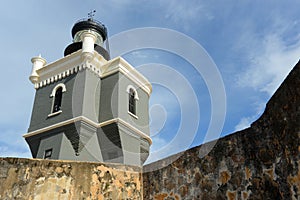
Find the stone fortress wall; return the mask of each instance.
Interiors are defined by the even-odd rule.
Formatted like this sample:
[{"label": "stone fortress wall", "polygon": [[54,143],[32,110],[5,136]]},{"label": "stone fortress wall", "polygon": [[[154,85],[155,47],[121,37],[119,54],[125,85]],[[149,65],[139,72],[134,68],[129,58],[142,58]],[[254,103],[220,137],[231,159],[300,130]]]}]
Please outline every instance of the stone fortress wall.
[{"label": "stone fortress wall", "polygon": [[137,167],[114,164],[92,163],[87,162],[65,161],[44,160],[36,159],[6,158],[0,158],[0,200],[7,200],[16,199],[21,200],[69,200],[122,199],[142,199],[142,176],[141,169]]},{"label": "stone fortress wall", "polygon": [[144,183],[144,199],[155,199],[159,200],[174,199],[228,199],[233,200],[240,199],[244,200],[249,199],[289,199],[300,200],[300,61],[294,68],[267,104],[264,112],[260,118],[252,124],[250,128],[234,133],[218,140],[215,146],[206,156],[202,157],[203,153],[212,143],[204,144],[186,151],[174,162],[164,167],[172,157],[156,162],[144,167],[143,181]]}]

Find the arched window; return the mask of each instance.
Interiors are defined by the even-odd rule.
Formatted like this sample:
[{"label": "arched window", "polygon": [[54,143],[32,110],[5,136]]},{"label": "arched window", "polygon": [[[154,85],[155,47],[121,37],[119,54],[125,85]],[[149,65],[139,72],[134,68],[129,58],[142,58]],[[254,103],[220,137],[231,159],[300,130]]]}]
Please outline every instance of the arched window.
[{"label": "arched window", "polygon": [[130,84],[127,88],[128,98],[128,111],[129,113],[134,115],[136,117],[137,112],[136,107],[137,107],[136,104],[137,100],[139,100],[137,92],[135,88],[131,85]]},{"label": "arched window", "polygon": [[56,114],[60,112],[61,112],[62,100],[63,96],[63,92],[67,91],[66,90],[66,86],[64,84],[60,83],[61,84],[56,85],[52,91],[51,95],[49,96],[53,98],[52,108],[51,110],[51,114],[50,114],[52,117],[52,114]]},{"label": "arched window", "polygon": [[129,94],[129,112],[135,115],[136,115],[136,106],[135,91],[131,88],[130,87]]},{"label": "arched window", "polygon": [[57,111],[61,110],[62,93],[62,87],[59,87],[56,91],[55,93],[54,100],[53,108],[52,113],[59,112]]}]

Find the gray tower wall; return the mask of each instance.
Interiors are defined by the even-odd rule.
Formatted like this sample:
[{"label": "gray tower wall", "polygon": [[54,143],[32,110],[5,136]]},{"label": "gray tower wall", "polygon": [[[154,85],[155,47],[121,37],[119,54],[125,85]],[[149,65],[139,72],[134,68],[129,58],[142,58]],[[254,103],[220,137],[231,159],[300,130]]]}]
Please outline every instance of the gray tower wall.
[{"label": "gray tower wall", "polygon": [[[111,119],[119,118],[148,135],[149,135],[149,116],[148,112],[149,106],[148,107],[149,97],[146,92],[140,88],[131,80],[119,72],[113,74],[101,79],[101,94],[99,115],[99,122],[104,122]],[[104,133],[101,137],[102,145],[101,144],[102,153],[104,157],[104,161],[119,162],[123,160],[122,162],[128,164],[141,165],[141,158],[143,161],[146,159],[141,157],[141,152],[147,152],[143,156],[148,158],[149,147],[149,143],[145,141],[139,136],[134,133],[129,129],[120,124],[115,127],[115,125],[104,126],[102,129]],[[128,113],[129,105],[129,95],[127,91],[129,85],[136,89],[139,98],[136,102],[137,119]],[[112,160],[110,157],[116,155],[121,157]]]},{"label": "gray tower wall", "polygon": [[34,136],[28,139],[27,140],[29,144],[37,146],[37,148],[31,148],[33,156],[37,158],[44,158],[45,151],[52,148],[52,154],[51,159],[73,160],[96,161],[103,161],[102,154],[100,148],[100,142],[99,142],[96,128],[93,127],[81,122],[77,122],[77,123],[58,128],[44,133],[42,137],[40,135]]},{"label": "gray tower wall", "polygon": [[[101,80],[101,93],[99,117],[99,122],[103,122],[117,117],[122,119],[148,135],[149,135],[149,112],[148,114],[149,106],[149,97],[147,93],[136,85],[133,81],[129,79],[121,73],[118,72],[106,77]],[[136,102],[136,109],[137,115],[136,113],[137,118],[132,117],[128,112],[128,106],[129,98],[127,88],[129,85],[133,86],[137,91],[139,99]]]},{"label": "gray tower wall", "polygon": [[[66,78],[36,90],[35,98],[32,113],[30,124],[28,131],[29,132],[49,126],[69,119],[73,118],[72,109],[72,94],[74,82],[76,76],[75,74]],[[53,97],[50,97],[51,93],[55,86],[60,83],[65,84],[66,88],[66,92],[63,93],[62,103],[61,107],[63,112],[58,115],[51,117],[47,117],[51,112],[53,101]]]},{"label": "gray tower wall", "polygon": [[103,156],[103,160],[106,162],[112,162],[123,163],[124,160],[123,157],[122,145],[118,127],[115,123],[113,123],[103,127],[98,130],[98,138],[101,148],[101,152]]},{"label": "gray tower wall", "polygon": [[[119,89],[118,98],[118,103],[119,107],[118,112],[118,116],[144,133],[148,135],[149,135],[149,112],[148,114],[149,106],[149,97],[145,91],[140,88],[131,80],[125,76],[121,73],[119,73],[119,78],[118,85]],[[137,118],[134,117],[128,113],[129,107],[129,95],[127,91],[127,86],[132,86],[136,89],[138,96],[139,100],[136,100],[136,114]]]},{"label": "gray tower wall", "polygon": [[141,165],[140,150],[140,142],[141,138],[135,134],[133,134],[131,130],[126,127],[122,126],[124,125],[119,124],[118,129],[119,127],[121,142],[122,140],[122,148],[124,156],[124,164],[139,165]]},{"label": "gray tower wall", "polygon": [[101,79],[101,92],[100,96],[101,96],[100,100],[99,121],[100,123],[118,117],[117,115],[118,107],[118,95],[115,95],[118,93],[119,89],[119,85],[117,84],[119,79],[119,73],[115,73],[113,74],[105,77]]},{"label": "gray tower wall", "polygon": [[[79,116],[84,116],[96,122],[98,121],[99,112],[100,96],[100,92],[101,82],[99,78],[93,73],[88,70],[84,70],[79,72],[75,75],[70,76],[66,78],[47,86],[38,89],[36,92],[30,125],[28,131],[30,132],[42,128]],[[65,84],[66,88],[66,92],[63,92],[62,103],[61,107],[62,113],[54,116],[48,117],[52,110],[53,99],[50,95],[55,87],[60,83]]]},{"label": "gray tower wall", "polygon": [[[148,124],[149,120],[148,110],[149,108],[149,95],[133,81],[120,72],[117,72],[105,77],[101,78],[96,74],[88,69],[84,69],[68,77],[56,82],[37,89],[35,99],[29,130],[30,132],[66,121],[81,116],[93,122],[90,123],[83,120],[61,126],[26,138],[32,152],[33,157],[44,158],[45,150],[52,149],[52,154],[51,159],[56,159],[84,161],[94,161],[120,163],[132,165],[141,165],[147,159],[149,152],[149,142],[133,129],[139,130],[149,136],[149,128]],[[66,87],[66,91],[62,95],[61,113],[53,116],[47,116],[52,112],[53,98],[50,96],[54,88],[62,82]],[[138,95],[138,99],[136,102],[136,117],[129,113],[129,101],[128,86],[134,87]],[[121,119],[121,122],[113,121],[108,120]],[[122,120],[129,125],[123,124]],[[132,129],[130,125],[135,128]]]},{"label": "gray tower wall", "polygon": [[98,122],[99,115],[100,93],[101,85],[101,81],[98,76],[89,70],[84,70],[79,73],[76,77],[75,83],[73,91],[73,112],[74,116],[83,116],[95,122]]},{"label": "gray tower wall", "polygon": [[38,149],[37,156],[39,158],[44,158],[45,151],[49,149],[52,149],[52,153],[51,158],[59,158],[61,148],[60,148],[62,143],[62,139],[63,133],[55,133],[57,134],[53,134],[46,136],[48,137],[43,137],[40,141],[40,148]]}]

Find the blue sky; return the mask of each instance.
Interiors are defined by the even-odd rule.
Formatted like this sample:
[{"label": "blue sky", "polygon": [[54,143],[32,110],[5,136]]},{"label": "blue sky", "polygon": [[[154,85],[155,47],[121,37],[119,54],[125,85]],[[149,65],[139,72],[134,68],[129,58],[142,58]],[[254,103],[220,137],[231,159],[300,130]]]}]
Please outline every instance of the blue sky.
[{"label": "blue sky", "polygon": [[[2,48],[1,57],[1,77],[0,81],[2,110],[0,116],[0,157],[10,156],[31,157],[29,149],[22,136],[28,129],[35,91],[28,78],[31,71],[31,58],[40,54],[50,63],[62,57],[64,49],[71,41],[70,31],[74,23],[79,19],[86,17],[88,12],[93,9],[97,10],[95,18],[105,24],[111,37],[137,28],[154,27],[164,30],[171,30],[181,34],[199,44],[216,66],[222,79],[226,97],[218,99],[220,105],[226,103],[226,109],[224,125],[220,133],[215,134],[220,137],[244,128],[260,116],[264,109],[266,103],[294,65],[298,62],[300,55],[300,22],[299,13],[300,1],[281,1],[277,0],[255,1],[251,0],[239,1],[211,1],[193,0],[189,1],[169,0],[138,1],[128,0],[119,1],[115,0],[108,1],[92,0],[81,1],[77,0],[59,1],[48,0],[40,1],[11,1],[2,2],[0,9],[0,19],[2,27],[0,31],[0,39]],[[208,83],[215,81],[203,76],[185,58],[167,49],[149,48],[145,47],[126,53],[123,57],[148,77],[149,81],[153,83],[153,94],[150,102],[151,126],[151,132],[153,141],[152,152],[149,162],[201,144],[206,136],[210,121],[217,116],[212,116],[212,109],[218,106],[212,99]],[[110,51],[118,51],[118,46],[113,44]],[[178,42],[175,37],[173,44],[186,45]],[[191,49],[190,54],[198,54]],[[129,45],[124,40],[124,45]]]}]

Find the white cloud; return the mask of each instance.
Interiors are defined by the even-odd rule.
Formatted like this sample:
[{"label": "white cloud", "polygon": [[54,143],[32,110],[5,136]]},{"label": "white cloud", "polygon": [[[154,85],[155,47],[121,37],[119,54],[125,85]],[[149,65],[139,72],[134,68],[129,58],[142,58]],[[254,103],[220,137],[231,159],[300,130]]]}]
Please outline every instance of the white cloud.
[{"label": "white cloud", "polygon": [[31,157],[30,151],[28,146],[25,141],[25,139],[21,136],[22,134],[23,133],[21,129],[13,129],[13,128],[6,130],[3,128],[1,128],[0,138],[0,157]]},{"label": "white cloud", "polygon": [[253,121],[253,117],[243,117],[240,121],[235,127],[235,131],[243,130],[244,129],[250,127],[250,126]]},{"label": "white cloud", "polygon": [[273,17],[273,22],[266,28],[267,30],[265,34],[261,36],[262,33],[258,34],[258,27],[253,27],[253,22],[245,23],[243,28],[235,46],[235,48],[245,53],[249,64],[244,71],[238,74],[238,84],[242,87],[250,87],[260,92],[265,92],[270,96],[273,94],[299,59],[300,55],[300,33],[298,30],[298,21],[288,21],[282,19],[277,15]]},{"label": "white cloud", "polygon": [[298,61],[300,53],[300,37],[294,45],[288,45],[283,42],[279,35],[272,34],[266,36],[263,43],[263,50],[261,55],[257,55],[251,62],[250,66],[244,73],[239,75],[238,81],[241,86],[246,87],[246,86],[251,87],[261,92],[266,92],[271,96],[276,90],[283,81],[287,75],[294,66],[297,61]]},{"label": "white cloud", "polygon": [[0,146],[0,157],[10,157],[27,158],[32,158],[30,151],[16,151],[16,149],[15,148],[3,147]]},{"label": "white cloud", "polygon": [[250,127],[251,124],[261,116],[264,111],[265,107],[265,103],[262,99],[258,99],[253,105],[254,108],[255,106],[255,113],[252,115],[246,117],[242,117],[237,125],[235,125],[234,130],[234,132],[242,130],[247,128]]},{"label": "white cloud", "polygon": [[167,112],[165,108],[160,104],[153,104],[155,105],[151,105],[150,109],[149,107],[150,119],[149,125],[150,127],[151,137],[155,136],[157,134],[162,130],[165,125],[167,118]]},{"label": "white cloud", "polygon": [[299,21],[293,20],[293,15],[279,11],[278,5],[273,4],[270,8],[270,12],[266,15],[255,11],[252,13],[255,19],[259,19],[261,16],[261,21],[257,20],[248,17],[242,18],[237,22],[238,26],[237,32],[234,32],[235,39],[233,45],[233,49],[241,64],[237,69],[236,78],[237,86],[243,88],[245,92],[249,91],[249,87],[257,93],[253,96],[247,98],[256,99],[256,105],[257,109],[255,114],[245,114],[234,128],[237,131],[248,127],[260,116],[269,97],[271,97],[298,61],[300,57],[300,42]]},{"label": "white cloud", "polygon": [[[184,150],[188,148],[192,143],[197,132],[199,116],[198,100],[192,88],[184,77],[177,71],[167,66],[151,64],[151,68],[147,67],[139,68],[143,74],[152,76],[149,80],[160,87],[156,87],[151,98],[155,98],[154,104],[151,107],[150,111],[151,119],[150,126],[153,143],[150,150],[150,156],[147,162],[151,162]],[[177,128],[171,136],[167,134],[167,137],[164,133],[167,120],[169,124],[176,123]],[[160,73],[152,73],[152,69],[155,72],[159,69]],[[171,131],[171,129],[169,128],[165,130]],[[167,79],[165,77],[173,77]],[[182,87],[178,87],[179,84]]]},{"label": "white cloud", "polygon": [[198,0],[196,1],[182,1],[175,0],[171,1],[160,1],[160,7],[164,7],[166,8],[165,13],[165,18],[170,19],[177,24],[181,26],[185,29],[189,29],[189,23],[192,21],[198,22],[202,19],[206,19],[210,20],[214,18],[214,17],[207,7],[205,6],[204,2]]}]

